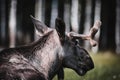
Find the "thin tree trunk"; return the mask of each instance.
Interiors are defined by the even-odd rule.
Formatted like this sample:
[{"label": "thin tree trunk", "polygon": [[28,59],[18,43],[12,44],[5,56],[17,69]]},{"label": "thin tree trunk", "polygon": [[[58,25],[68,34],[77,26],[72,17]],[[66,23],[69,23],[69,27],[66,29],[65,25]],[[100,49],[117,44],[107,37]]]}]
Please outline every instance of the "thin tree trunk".
[{"label": "thin tree trunk", "polygon": [[64,4],[65,0],[58,0],[58,17],[62,19],[63,19],[64,15]]},{"label": "thin tree trunk", "polygon": [[91,27],[94,23],[95,11],[95,4],[96,0],[91,0],[91,5],[92,3],[91,8],[91,19],[90,17],[91,21]]},{"label": "thin tree trunk", "polygon": [[16,10],[17,0],[11,0],[10,14],[9,17],[9,34],[10,42],[9,47],[15,47],[15,44],[16,40],[15,42],[16,38]]},{"label": "thin tree trunk", "polygon": [[50,26],[51,12],[51,6],[52,0],[45,0],[45,24],[48,26]]},{"label": "thin tree trunk", "polygon": [[102,1],[101,10],[101,18],[102,22],[101,31],[100,39],[99,42],[100,40],[99,49],[101,51],[109,51],[107,50],[114,52],[115,52],[116,47],[115,42],[115,26],[116,16],[115,18],[116,14],[116,0],[100,0]]},{"label": "thin tree trunk", "polygon": [[[91,23],[90,19],[91,21],[91,0],[86,0],[86,13],[85,11],[86,16],[85,23],[84,34],[87,34],[89,32],[91,25],[90,21]],[[90,49],[90,45],[88,41],[85,41],[84,47],[86,47],[84,48],[89,50]]]},{"label": "thin tree trunk", "polygon": [[[31,23],[30,15],[36,15],[34,14],[35,10],[35,0],[23,0],[22,3],[24,4],[22,9],[23,11],[23,16],[22,14],[23,17],[22,22],[23,26],[22,26],[24,30],[23,37],[25,33],[25,41],[24,39],[25,43],[28,43],[34,40],[34,29],[32,21]],[[29,4],[28,5],[28,3],[29,3]]]},{"label": "thin tree trunk", "polygon": [[[85,14],[86,4],[86,0],[80,0],[79,5],[81,5],[81,9],[79,13],[81,13],[80,18],[80,24],[78,25],[80,25],[79,29],[79,33],[82,34],[83,34],[84,28],[85,23],[84,25],[86,16]],[[83,46],[84,45],[84,41],[82,40],[80,40],[80,45]]]},{"label": "thin tree trunk", "polygon": [[[44,9],[43,7],[45,6],[43,6],[44,4],[43,0],[36,0],[35,3],[35,17],[39,20],[43,22],[44,20],[44,15],[43,17],[44,12],[43,8]],[[34,30],[34,40],[38,40],[39,39],[38,36],[37,36],[35,31],[37,30]]]},{"label": "thin tree trunk", "polygon": [[82,34],[83,34],[84,29],[84,25],[86,16],[85,14],[86,4],[86,0],[80,0],[79,6],[80,4],[81,6],[81,11],[78,13],[81,13],[80,18],[80,24],[79,33]]},{"label": "thin tree trunk", "polygon": [[78,23],[78,0],[72,0],[71,4],[72,2],[71,7],[71,26],[73,31],[78,32],[79,28]]},{"label": "thin tree trunk", "polygon": [[42,16],[43,12],[42,14],[43,11],[42,10],[43,2],[42,4],[43,0],[36,0],[35,3],[35,16],[38,20],[42,21],[43,17]]},{"label": "thin tree trunk", "polygon": [[[101,1],[100,0],[96,0],[95,3],[95,5],[96,3],[95,8],[94,21],[99,20],[100,20],[100,16],[101,8]],[[100,29],[95,36],[95,39],[98,43],[98,45],[94,46],[96,47],[92,47],[92,51],[95,53],[98,51],[99,41],[100,33]],[[93,24],[92,23],[92,25],[93,25]]]},{"label": "thin tree trunk", "polygon": [[6,0],[0,0],[0,8],[1,6],[0,13],[0,44],[3,46],[5,42],[6,34]]},{"label": "thin tree trunk", "polygon": [[116,11],[117,13],[116,16],[117,14],[116,19],[116,51],[119,55],[120,53],[120,0],[117,0],[117,6]]},{"label": "thin tree trunk", "polygon": [[50,23],[51,21],[50,26],[51,27],[55,28],[55,19],[57,18],[58,14],[58,0],[52,0],[52,5],[51,14],[51,18]]},{"label": "thin tree trunk", "polygon": [[[17,21],[16,27],[17,25],[16,30],[16,46],[19,45],[21,45],[23,38],[22,40],[23,36],[23,33],[22,28],[23,24],[22,21],[23,17],[22,14],[23,16],[23,11],[22,7],[23,5],[22,0],[17,0],[17,16],[16,21],[17,19],[16,23]],[[25,34],[24,35],[25,37]]]},{"label": "thin tree trunk", "polygon": [[71,5],[70,0],[65,0],[64,9],[64,19],[66,26],[66,32],[70,32],[70,3]]}]

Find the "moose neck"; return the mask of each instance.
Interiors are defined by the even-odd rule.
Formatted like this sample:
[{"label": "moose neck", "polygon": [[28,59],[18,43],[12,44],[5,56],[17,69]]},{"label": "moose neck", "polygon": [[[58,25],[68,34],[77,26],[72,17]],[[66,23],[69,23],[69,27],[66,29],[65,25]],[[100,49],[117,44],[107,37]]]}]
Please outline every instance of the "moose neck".
[{"label": "moose neck", "polygon": [[33,64],[37,69],[38,70],[41,72],[43,72],[43,74],[47,77],[52,78],[54,76],[58,69],[60,65],[59,64],[61,63],[63,54],[62,47],[60,42],[59,37],[56,31],[52,31],[50,32],[44,36],[43,37],[33,44],[33,51],[36,56],[35,57],[32,63],[33,63]]}]

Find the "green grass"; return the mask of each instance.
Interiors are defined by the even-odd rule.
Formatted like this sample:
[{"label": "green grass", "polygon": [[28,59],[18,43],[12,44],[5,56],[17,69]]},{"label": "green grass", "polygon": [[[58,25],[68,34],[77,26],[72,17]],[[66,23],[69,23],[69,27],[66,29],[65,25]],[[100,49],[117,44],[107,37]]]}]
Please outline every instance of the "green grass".
[{"label": "green grass", "polygon": [[[88,71],[86,75],[82,76],[76,75],[78,74],[73,71],[74,70],[68,69],[64,69],[65,71],[65,80],[120,80],[120,55],[115,55],[111,54],[108,52],[109,53],[97,54],[91,55],[92,58],[94,62],[95,66],[95,68],[93,70],[89,71]],[[57,80],[57,77],[56,77],[52,80]]]}]

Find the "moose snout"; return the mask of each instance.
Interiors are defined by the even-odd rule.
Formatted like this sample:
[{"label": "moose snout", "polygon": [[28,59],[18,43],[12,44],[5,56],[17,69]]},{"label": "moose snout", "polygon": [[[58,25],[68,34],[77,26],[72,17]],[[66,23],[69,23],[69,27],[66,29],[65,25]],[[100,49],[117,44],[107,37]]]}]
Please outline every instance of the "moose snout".
[{"label": "moose snout", "polygon": [[90,70],[94,68],[94,64],[92,60],[89,62],[89,65],[88,70]]},{"label": "moose snout", "polygon": [[86,57],[87,59],[86,60],[87,66],[86,66],[88,71],[89,70],[90,70],[94,68],[94,63],[90,56]]}]

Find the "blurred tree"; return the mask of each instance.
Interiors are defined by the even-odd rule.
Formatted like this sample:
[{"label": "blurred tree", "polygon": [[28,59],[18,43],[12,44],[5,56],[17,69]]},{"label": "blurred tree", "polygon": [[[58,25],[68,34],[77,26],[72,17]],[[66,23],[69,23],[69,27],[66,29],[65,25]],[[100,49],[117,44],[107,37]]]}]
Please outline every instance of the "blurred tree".
[{"label": "blurred tree", "polygon": [[[83,34],[87,34],[89,32],[91,25],[91,18],[92,8],[92,4],[91,0],[86,0],[86,6],[85,15],[86,17],[85,18],[84,29]],[[88,41],[84,41],[84,45],[85,49],[90,50],[90,45]]]},{"label": "blurred tree", "polygon": [[15,47],[16,39],[16,13],[17,7],[16,9],[17,1],[18,0],[11,0],[10,7],[9,20],[9,25],[8,23],[9,27],[8,25],[9,29],[8,28],[9,32],[9,36],[10,42],[9,47]]},{"label": "blurred tree", "polygon": [[55,20],[57,16],[58,18],[58,0],[52,0],[52,5],[51,14],[50,27],[56,28],[55,27]]},{"label": "blurred tree", "polygon": [[95,6],[96,0],[92,0],[91,3],[92,4],[91,7],[92,8],[91,13],[91,27],[94,23],[95,11]]},{"label": "blurred tree", "polygon": [[18,1],[17,10],[17,44],[15,45],[19,45],[28,43],[34,40],[34,29],[33,24],[30,18],[30,15],[34,15],[35,7],[35,0],[16,0]]},{"label": "blurred tree", "polygon": [[[120,1],[118,0],[18,0],[14,0],[17,1],[17,5],[16,9],[17,13],[14,16],[16,15],[16,33],[13,34],[16,34],[16,45],[19,45],[28,43],[34,40],[34,28],[30,18],[30,15],[32,15],[36,17],[38,19],[44,22],[45,22],[45,24],[49,26],[54,27],[55,18],[58,17],[62,18],[65,22],[67,27],[66,26],[66,31],[70,31],[72,30],[77,32],[81,34],[86,34],[89,30],[90,28],[93,24],[95,20],[99,19],[103,20],[102,21],[101,31],[95,36],[97,37],[96,40],[98,40],[99,38],[99,42],[100,42],[98,47],[96,47],[96,52],[99,48],[100,51],[106,51],[108,50],[116,52],[120,53],[120,25],[119,21],[120,21],[119,17],[120,11]],[[9,29],[13,29],[11,27],[8,29],[8,23],[13,17],[11,19],[11,10],[13,10],[10,6],[11,1],[15,1],[13,0],[0,0],[0,46],[8,46],[9,42],[9,33],[14,32],[12,31],[8,31]],[[82,46],[84,45],[84,41],[80,40],[80,45]],[[90,49],[89,43],[85,44],[88,50],[89,49]],[[117,5],[117,8],[116,8],[116,4]],[[117,1],[117,4],[116,3],[116,1]],[[99,37],[100,34],[100,38]],[[117,44],[117,48],[116,46]]]},{"label": "blurred tree", "polygon": [[[44,22],[45,10],[45,0],[35,0],[35,18],[36,18],[41,21]],[[35,29],[34,32],[34,40],[37,40],[38,38],[38,37],[35,32]]]},{"label": "blurred tree", "polygon": [[45,24],[48,26],[50,26],[51,12],[51,10],[52,4],[51,6],[52,0],[45,0]]},{"label": "blurred tree", "polygon": [[101,22],[102,20],[101,32],[99,42],[100,42],[99,45],[99,49],[100,51],[104,51],[109,50],[115,52],[116,47],[115,40],[115,29],[116,15],[116,0],[101,0],[101,5],[102,3],[101,8]]},{"label": "blurred tree", "polygon": [[[79,27],[79,33],[82,34],[83,34],[84,28],[85,19],[86,15],[85,14],[86,4],[86,0],[80,0],[79,3],[79,5],[82,5],[78,7],[82,7],[81,8],[79,13],[81,13],[80,17],[80,21],[79,24],[80,22]],[[80,45],[83,46],[83,40],[80,40]]]},{"label": "blurred tree", "polygon": [[64,16],[64,4],[65,0],[58,0],[58,18],[59,16],[62,20]]},{"label": "blurred tree", "polygon": [[[94,16],[94,18],[91,22],[91,25],[93,25],[94,21],[99,20],[100,20],[100,16],[101,8],[101,0],[95,0],[95,3],[94,0],[91,0],[94,2],[92,4],[95,6],[92,6],[96,8],[92,8],[92,12],[91,17],[92,19],[92,16]],[[98,43],[99,41],[100,33],[100,29],[95,36],[95,39]],[[92,50],[95,54],[98,50],[99,48],[99,42],[98,45],[94,47],[92,47]],[[96,11],[93,11],[94,10]],[[93,15],[93,14],[94,14],[95,15]]]},{"label": "blurred tree", "polygon": [[78,12],[79,8],[78,4],[78,0],[72,0],[71,3],[71,24],[72,30],[78,33],[79,29],[78,22],[78,14],[79,16]]},{"label": "blurred tree", "polygon": [[44,4],[44,1],[42,0],[35,0],[35,16],[38,20],[43,21],[43,16],[42,16],[44,13],[44,9],[43,11],[44,7],[43,9],[44,5],[43,7]]},{"label": "blurred tree", "polygon": [[117,4],[116,13],[117,11],[116,20],[117,20],[116,23],[116,52],[120,54],[120,0],[117,0]]},{"label": "blurred tree", "polygon": [[8,15],[9,11],[9,2],[11,1],[7,0],[0,0],[0,45],[3,47],[7,47],[9,42],[8,33],[8,17],[9,13]]},{"label": "blurred tree", "polygon": [[64,19],[66,26],[66,31],[69,32],[70,30],[70,19],[71,11],[70,13],[71,7],[71,0],[65,0],[64,5]]}]

